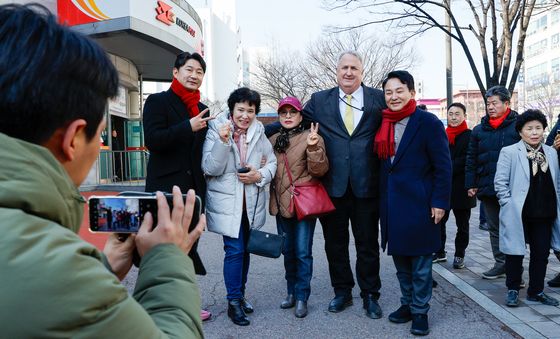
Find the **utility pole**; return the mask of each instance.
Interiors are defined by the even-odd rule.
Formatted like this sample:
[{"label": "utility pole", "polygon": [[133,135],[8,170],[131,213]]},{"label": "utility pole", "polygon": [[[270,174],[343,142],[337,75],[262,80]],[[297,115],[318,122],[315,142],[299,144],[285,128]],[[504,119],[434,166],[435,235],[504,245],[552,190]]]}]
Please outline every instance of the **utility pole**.
[{"label": "utility pole", "polygon": [[[453,102],[453,91],[452,68],[452,45],[451,36],[448,34],[446,34],[446,85],[447,107]],[[445,0],[444,2],[446,10],[445,11],[445,20],[447,29],[451,32],[451,22],[449,13],[450,9],[451,0]]]}]

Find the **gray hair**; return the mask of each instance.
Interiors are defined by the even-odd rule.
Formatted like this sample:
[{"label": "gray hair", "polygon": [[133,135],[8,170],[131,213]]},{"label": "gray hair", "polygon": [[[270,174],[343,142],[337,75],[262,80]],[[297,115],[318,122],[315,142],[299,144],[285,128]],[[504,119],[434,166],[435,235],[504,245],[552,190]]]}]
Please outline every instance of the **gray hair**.
[{"label": "gray hair", "polygon": [[501,102],[509,102],[511,98],[511,95],[509,91],[506,87],[498,85],[498,86],[491,87],[485,94],[485,97],[488,98],[494,96],[498,96]]},{"label": "gray hair", "polygon": [[347,55],[351,55],[356,57],[360,62],[362,65],[363,67],[363,60],[361,56],[357,51],[353,50],[347,50],[340,53],[337,60],[337,69],[343,56]]}]

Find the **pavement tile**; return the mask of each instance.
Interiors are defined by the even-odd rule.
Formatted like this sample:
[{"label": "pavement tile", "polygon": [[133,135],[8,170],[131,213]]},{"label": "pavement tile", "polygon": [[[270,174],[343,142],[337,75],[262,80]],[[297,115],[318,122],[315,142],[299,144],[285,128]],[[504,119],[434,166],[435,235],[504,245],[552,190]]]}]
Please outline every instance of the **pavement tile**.
[{"label": "pavement tile", "polygon": [[552,321],[538,321],[536,322],[528,321],[527,324],[539,332],[543,335],[549,338],[555,336],[557,337],[560,336],[560,328],[558,324]]},{"label": "pavement tile", "polygon": [[[554,322],[560,325],[560,315],[553,315],[549,316],[549,319]],[[560,332],[559,335],[560,337]]]},{"label": "pavement tile", "polygon": [[502,289],[504,285],[500,284],[496,284],[491,281],[480,279],[477,281],[475,281],[470,285],[477,289],[486,289],[484,290],[493,289]]},{"label": "pavement tile", "polygon": [[551,316],[555,316],[560,317],[560,308],[558,307],[551,306],[539,304],[540,305],[532,305],[528,306],[530,307],[537,312],[543,315],[548,316],[553,320]]},{"label": "pavement tile", "polygon": [[[527,306],[520,306],[518,307],[504,307],[507,311],[515,316],[522,321],[527,322],[543,322],[550,321],[549,319],[531,308]],[[503,305],[503,300],[502,303]]]}]

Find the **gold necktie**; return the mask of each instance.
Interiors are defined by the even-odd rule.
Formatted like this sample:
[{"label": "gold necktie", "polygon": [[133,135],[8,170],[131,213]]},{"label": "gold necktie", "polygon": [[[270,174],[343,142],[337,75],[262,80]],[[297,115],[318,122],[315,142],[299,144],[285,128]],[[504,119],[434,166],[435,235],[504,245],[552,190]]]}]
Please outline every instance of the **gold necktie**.
[{"label": "gold necktie", "polygon": [[354,128],[353,110],[351,104],[351,100],[352,96],[351,95],[347,95],[345,96],[346,100],[346,104],[347,102],[344,118],[344,123],[347,130],[351,136]]}]

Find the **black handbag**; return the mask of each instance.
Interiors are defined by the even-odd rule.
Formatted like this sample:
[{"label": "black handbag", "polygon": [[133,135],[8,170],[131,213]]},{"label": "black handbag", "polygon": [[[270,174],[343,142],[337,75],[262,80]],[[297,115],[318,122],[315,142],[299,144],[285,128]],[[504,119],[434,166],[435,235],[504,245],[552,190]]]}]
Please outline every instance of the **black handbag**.
[{"label": "black handbag", "polygon": [[[283,246],[284,242],[284,235],[269,233],[255,229],[250,229],[249,234],[248,240],[246,248],[247,252],[257,255],[272,258],[278,258],[282,253]],[[257,197],[255,205],[255,210],[253,216],[253,220],[252,225],[254,223],[260,190],[260,187],[257,193]]]},{"label": "black handbag", "polygon": [[284,237],[285,236],[266,232],[255,229],[250,229],[249,238],[247,246],[247,251],[250,253],[261,256],[272,258],[278,258],[282,253],[283,246],[284,242]]}]

